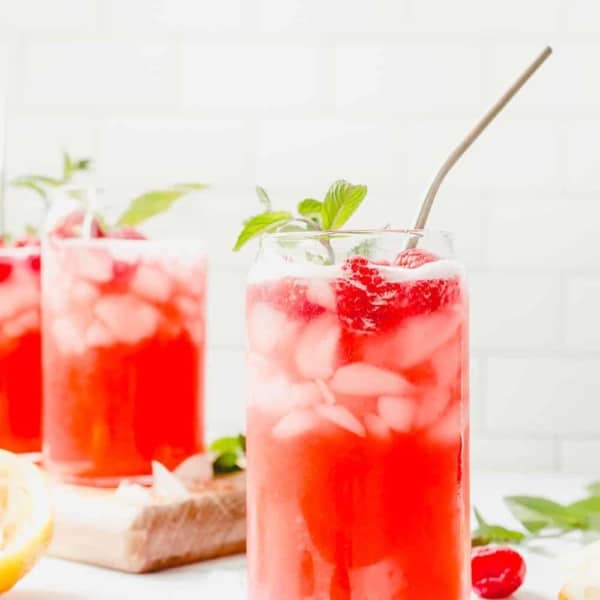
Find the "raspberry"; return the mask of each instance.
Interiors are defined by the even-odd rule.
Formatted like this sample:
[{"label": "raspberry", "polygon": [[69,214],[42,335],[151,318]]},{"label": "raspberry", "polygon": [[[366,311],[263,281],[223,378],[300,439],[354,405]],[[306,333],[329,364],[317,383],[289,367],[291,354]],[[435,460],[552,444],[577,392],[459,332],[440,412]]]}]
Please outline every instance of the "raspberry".
[{"label": "raspberry", "polygon": [[4,282],[5,280],[9,278],[13,270],[13,266],[12,262],[8,259],[0,259],[0,283]]},{"label": "raspberry", "polygon": [[440,259],[439,257],[427,251],[416,248],[407,249],[399,253],[394,262],[395,265],[405,268],[414,269],[430,262],[434,262]]},{"label": "raspberry", "polygon": [[[82,226],[85,220],[85,213],[80,210],[75,210],[65,216],[56,223],[51,233],[56,236],[62,238],[71,238],[81,236],[81,232]],[[91,236],[94,238],[99,238],[106,237],[97,219],[93,218],[91,222]]]},{"label": "raspberry", "polygon": [[30,269],[35,272],[39,272],[41,268],[41,258],[39,254],[35,255],[29,256],[27,258],[27,263]]},{"label": "raspberry", "polygon": [[381,275],[379,269],[365,258],[356,256],[347,259],[342,268],[345,277],[337,280],[336,285],[337,309],[339,318],[348,330],[358,333],[371,333],[383,331],[396,325],[404,318],[428,313],[457,300],[459,296],[459,284],[457,279],[412,280],[399,282],[386,281]]},{"label": "raspberry", "polygon": [[110,231],[107,235],[111,238],[124,239],[139,240],[143,240],[147,239],[145,236],[132,227],[128,226],[123,226],[114,229]]},{"label": "raspberry", "polygon": [[517,590],[523,583],[526,573],[526,565],[524,560],[518,552],[506,547],[481,547],[473,550],[472,557],[472,585],[475,592],[482,598],[493,599],[507,598]]},{"label": "raspberry", "polygon": [[305,284],[292,278],[287,278],[274,282],[267,282],[256,285],[249,289],[249,301],[265,301],[285,313],[289,316],[295,318],[311,319],[323,313],[325,310],[322,306],[315,304],[309,301],[306,296],[307,292],[307,288]]},{"label": "raspberry", "polygon": [[40,240],[38,237],[30,235],[25,235],[16,239],[14,242],[14,247],[40,246],[41,244]]}]

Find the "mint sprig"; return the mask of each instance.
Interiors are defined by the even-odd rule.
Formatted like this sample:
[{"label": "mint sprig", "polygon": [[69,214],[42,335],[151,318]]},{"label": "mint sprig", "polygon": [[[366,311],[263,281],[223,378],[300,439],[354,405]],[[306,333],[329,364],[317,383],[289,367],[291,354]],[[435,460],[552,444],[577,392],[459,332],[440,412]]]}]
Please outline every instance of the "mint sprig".
[{"label": "mint sprig", "polygon": [[199,183],[188,183],[174,185],[168,188],[148,191],[133,199],[126,210],[121,214],[116,223],[117,226],[135,226],[146,220],[167,210],[177,201],[192,192],[204,189],[209,186]]},{"label": "mint sprig", "polygon": [[63,152],[63,159],[62,176],[58,177],[36,174],[18,176],[9,182],[12,186],[31,190],[35,192],[46,206],[50,203],[48,197],[52,188],[58,188],[67,185],[72,182],[76,174],[80,172],[86,172],[90,169],[92,162],[90,158],[74,159],[68,152]]},{"label": "mint sprig", "polygon": [[485,521],[477,509],[474,510],[477,523],[477,527],[472,534],[472,545],[484,545],[498,543],[520,543],[540,539],[559,536],[574,532],[580,532],[586,542],[591,540],[600,538],[600,481],[587,486],[588,495],[582,499],[569,504],[563,504],[544,497],[522,495],[505,497],[504,501],[507,507],[522,527],[523,531],[508,529],[500,525],[490,524]]},{"label": "mint sprig", "polygon": [[[323,201],[312,198],[305,198],[297,204],[297,216],[288,211],[274,211],[269,196],[262,186],[256,188],[257,194],[264,209],[262,213],[253,216],[246,220],[234,246],[234,251],[238,251],[249,241],[266,233],[283,230],[312,230],[319,231],[338,230],[346,223],[358,208],[366,196],[368,186],[352,184],[344,180],[337,180],[330,186]],[[328,247],[328,252],[331,259],[331,251]],[[326,239],[322,243],[327,244]]]},{"label": "mint sprig", "polygon": [[519,543],[524,540],[526,536],[523,532],[506,528],[502,526],[489,524],[483,517],[476,507],[474,511],[477,523],[477,527],[472,534],[472,546],[479,546],[488,545],[492,543]]},{"label": "mint sprig", "polygon": [[230,437],[223,437],[216,440],[210,445],[209,450],[216,454],[213,464],[213,474],[219,475],[238,472],[245,469],[246,436],[240,433],[239,435]]}]

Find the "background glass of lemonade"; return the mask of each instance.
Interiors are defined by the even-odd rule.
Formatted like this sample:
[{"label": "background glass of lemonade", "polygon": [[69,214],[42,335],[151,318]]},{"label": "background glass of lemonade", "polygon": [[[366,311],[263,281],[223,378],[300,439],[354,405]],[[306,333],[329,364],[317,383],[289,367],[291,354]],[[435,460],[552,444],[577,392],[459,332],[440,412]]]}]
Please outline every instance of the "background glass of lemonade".
[{"label": "background glass of lemonade", "polygon": [[411,236],[406,231],[327,233],[312,232],[267,234],[251,273],[247,294],[249,389],[247,434],[248,462],[248,551],[251,600],[292,600],[310,598],[369,600],[433,599],[462,600],[469,598],[469,511],[467,301],[463,270],[452,257],[451,241],[447,233],[411,232],[419,238],[418,249],[402,252]]},{"label": "background glass of lemonade", "polygon": [[41,448],[40,430],[41,412],[41,387],[40,308],[40,248],[36,246],[0,247],[0,448],[16,452],[39,452]]},{"label": "background glass of lemonade", "polygon": [[42,278],[45,292],[42,303],[43,323],[44,405],[44,460],[47,468],[66,480],[95,485],[115,485],[122,479],[150,474],[153,459],[171,469],[187,457],[203,450],[203,407],[205,332],[206,256],[198,243],[111,239],[50,239],[44,242]]}]

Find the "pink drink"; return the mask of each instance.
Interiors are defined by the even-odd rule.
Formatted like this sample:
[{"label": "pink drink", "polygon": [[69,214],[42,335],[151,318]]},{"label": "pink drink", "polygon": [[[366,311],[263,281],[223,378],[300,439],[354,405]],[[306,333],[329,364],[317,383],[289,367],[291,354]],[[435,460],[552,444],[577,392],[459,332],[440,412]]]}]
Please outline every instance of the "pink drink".
[{"label": "pink drink", "polygon": [[152,460],[158,460],[169,468],[203,449],[203,405],[205,330],[205,256],[198,248],[136,240],[66,240],[50,239],[45,246],[43,276],[45,291],[43,302],[45,392],[44,421],[44,455],[46,467],[68,480],[97,485],[117,484],[120,478],[150,474]]},{"label": "pink drink", "polygon": [[[248,551],[251,600],[466,600],[469,596],[467,304],[461,268],[452,260],[440,259],[418,249],[398,258],[404,266],[386,266],[355,257],[331,266],[311,265],[304,257],[304,250],[315,251],[309,234],[279,234],[266,238],[262,255],[252,275],[247,298],[249,359],[248,452]],[[367,234],[341,235],[329,239],[336,256],[352,256],[351,248],[370,238]],[[407,241],[403,233],[377,234],[395,250],[374,252],[377,257],[392,260]]]},{"label": "pink drink", "polygon": [[41,448],[40,432],[41,410],[41,360],[40,337],[40,247],[22,247],[18,248],[0,248],[0,448],[16,452],[38,452]]}]

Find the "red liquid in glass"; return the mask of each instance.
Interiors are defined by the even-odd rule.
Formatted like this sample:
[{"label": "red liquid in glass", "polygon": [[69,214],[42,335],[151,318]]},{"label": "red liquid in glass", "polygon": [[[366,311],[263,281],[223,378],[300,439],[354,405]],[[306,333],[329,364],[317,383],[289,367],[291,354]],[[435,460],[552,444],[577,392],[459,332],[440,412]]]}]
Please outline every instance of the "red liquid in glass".
[{"label": "red liquid in glass", "polygon": [[203,428],[205,260],[200,256],[186,262],[176,258],[162,259],[159,251],[134,253],[130,256],[113,252],[112,247],[135,248],[138,242],[112,242],[87,248],[76,243],[48,244],[44,281],[52,281],[61,272],[63,280],[44,298],[44,359],[45,369],[44,456],[47,467],[67,480],[98,485],[115,485],[120,478],[142,476],[151,473],[151,461],[156,460],[173,470],[183,459],[203,450]]},{"label": "red liquid in glass", "polygon": [[409,317],[372,311],[390,298],[374,295],[362,309],[379,317],[363,321],[367,331],[354,331],[339,307],[361,307],[358,300],[343,304],[335,280],[287,278],[251,284],[248,293],[249,382],[248,433],[248,551],[251,600],[333,599],[338,600],[465,600],[469,597],[468,446],[468,387],[466,303],[459,277],[452,279],[454,292],[431,308],[423,308],[431,299],[429,284],[414,284],[410,297],[418,308]]},{"label": "red liquid in glass", "polygon": [[41,372],[40,321],[39,248],[25,248],[0,250],[0,447],[14,452],[39,452],[41,448],[40,430],[41,410]]}]

